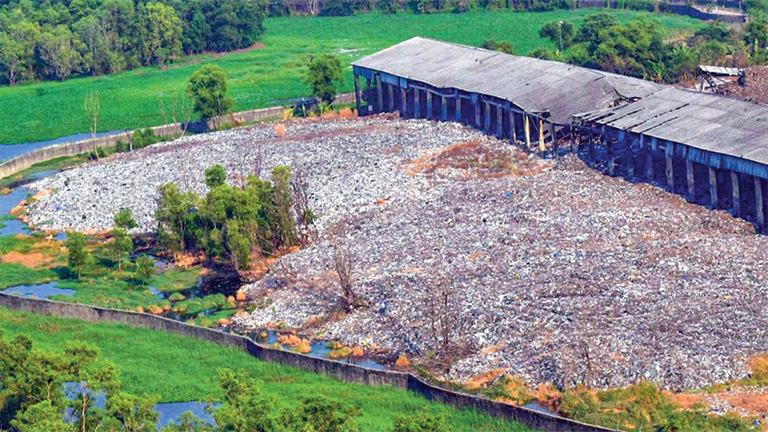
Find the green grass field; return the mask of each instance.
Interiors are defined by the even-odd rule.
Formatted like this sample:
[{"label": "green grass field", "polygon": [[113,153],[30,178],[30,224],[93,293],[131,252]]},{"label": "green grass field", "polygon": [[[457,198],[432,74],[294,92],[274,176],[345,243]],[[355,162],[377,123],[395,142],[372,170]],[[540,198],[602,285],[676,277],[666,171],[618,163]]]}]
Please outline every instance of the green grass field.
[{"label": "green grass field", "polygon": [[215,382],[215,373],[218,368],[244,369],[261,382],[261,389],[265,395],[275,398],[278,409],[296,406],[302,398],[321,394],[356,405],[364,412],[358,423],[363,431],[389,431],[394,418],[411,414],[424,410],[445,414],[452,431],[524,431],[531,430],[514,423],[502,421],[474,411],[456,409],[429,401],[414,393],[388,387],[370,387],[346,383],[279,364],[259,361],[239,350],[179,336],[117,324],[96,324],[75,320],[50,317],[15,311],[0,307],[0,328],[9,338],[22,333],[32,339],[36,347],[51,350],[59,350],[66,341],[82,341],[99,348],[103,357],[115,364],[121,374],[123,389],[132,393],[154,393],[165,402],[175,401],[204,400],[211,394],[216,398],[221,396]]},{"label": "green grass field", "polygon": [[[462,14],[417,15],[410,13],[391,15],[370,14],[339,18],[331,17],[302,17],[274,18],[266,20],[265,47],[254,51],[217,55],[205,55],[183,58],[166,70],[145,68],[102,77],[72,79],[65,82],[47,82],[0,88],[0,144],[37,141],[88,131],[89,127],[83,108],[84,97],[89,90],[98,90],[101,100],[101,116],[98,130],[130,129],[166,123],[159,107],[159,99],[165,95],[167,105],[172,96],[183,92],[187,79],[202,63],[215,62],[229,72],[230,92],[235,100],[235,110],[258,108],[273,100],[307,95],[308,87],[301,82],[302,64],[309,55],[334,52],[348,62],[417,35],[479,46],[486,39],[511,41],[518,54],[527,54],[539,47],[555,47],[550,40],[539,38],[538,31],[545,22],[562,19],[578,24],[588,15],[599,11],[592,8],[568,11],[537,12],[484,11]],[[704,22],[677,15],[653,15],[671,32],[690,30],[703,26]],[[650,14],[630,11],[611,11],[623,22]],[[351,67],[343,90],[351,91]]]}]

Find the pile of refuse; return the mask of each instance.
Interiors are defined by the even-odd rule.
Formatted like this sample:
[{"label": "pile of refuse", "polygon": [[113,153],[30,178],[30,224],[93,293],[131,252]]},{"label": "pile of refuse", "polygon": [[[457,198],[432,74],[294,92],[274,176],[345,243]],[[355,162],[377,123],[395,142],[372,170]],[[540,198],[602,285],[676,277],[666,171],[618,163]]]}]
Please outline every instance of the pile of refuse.
[{"label": "pile of refuse", "polygon": [[[371,117],[360,119],[287,122],[284,137],[278,137],[273,124],[185,138],[67,171],[33,186],[55,191],[32,206],[30,220],[52,229],[110,229],[113,212],[128,206],[138,216],[142,230],[152,231],[157,186],[173,180],[183,188],[204,194],[203,169],[219,162],[225,166],[232,181],[251,170],[263,150],[263,178],[277,164],[305,171],[310,185],[310,205],[318,215],[317,238],[308,247],[283,257],[267,276],[243,289],[258,308],[234,319],[241,328],[288,327],[317,332],[351,346],[379,346],[417,362],[451,358],[444,377],[461,381],[500,368],[531,383],[552,382],[564,387],[582,383],[599,388],[622,386],[649,379],[670,390],[688,389],[743,376],[745,358],[768,350],[768,239],[757,235],[749,224],[722,211],[712,211],[649,184],[634,184],[593,171],[572,154],[557,162],[542,159],[456,124]],[[361,303],[346,311],[333,257],[342,254],[348,258],[353,290]]]}]

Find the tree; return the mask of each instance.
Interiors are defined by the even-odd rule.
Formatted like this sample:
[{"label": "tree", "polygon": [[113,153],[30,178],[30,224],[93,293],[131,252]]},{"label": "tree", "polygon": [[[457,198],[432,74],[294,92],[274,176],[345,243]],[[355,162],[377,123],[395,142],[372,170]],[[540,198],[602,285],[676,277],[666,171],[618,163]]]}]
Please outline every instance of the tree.
[{"label": "tree", "polygon": [[132,214],[132,210],[128,208],[121,208],[114,217],[113,220],[116,227],[121,228],[127,230],[132,229],[137,227],[138,225],[134,219]]},{"label": "tree", "polygon": [[226,172],[221,165],[217,164],[209,168],[205,172],[205,182],[207,186],[211,189],[225,184],[226,178]]},{"label": "tree", "polygon": [[147,3],[143,8],[140,37],[142,57],[144,64],[163,64],[170,58],[180,54],[182,47],[182,29],[181,22],[173,7],[160,3]]},{"label": "tree", "polygon": [[157,432],[157,426],[159,414],[153,410],[159,401],[159,397],[155,396],[138,396],[122,392],[119,392],[108,399],[105,406],[106,416],[104,424],[109,431],[111,426],[116,430],[128,432]]},{"label": "tree", "polygon": [[392,432],[441,432],[448,429],[444,417],[424,411],[416,414],[395,419]]},{"label": "tree", "polygon": [[79,64],[81,60],[81,56],[75,48],[75,43],[74,38],[70,30],[64,25],[59,25],[41,34],[39,44],[39,49],[49,75],[61,80],[67,79],[73,71]]},{"label": "tree", "polygon": [[15,419],[11,421],[11,426],[18,432],[76,432],[75,426],[67,422],[62,414],[62,407],[55,406],[49,401],[43,401],[29,407],[18,415]]},{"label": "tree", "polygon": [[143,285],[148,285],[152,277],[156,274],[155,261],[151,258],[145,255],[141,255],[136,259],[134,275],[135,280],[136,280]]},{"label": "tree", "polygon": [[302,432],[354,432],[359,430],[355,419],[360,416],[360,410],[354,406],[329,399],[322,395],[303,399],[300,405],[295,409],[284,412],[281,422],[286,425],[288,430]]},{"label": "tree", "polygon": [[77,232],[73,232],[68,235],[66,243],[65,243],[68,250],[68,267],[77,274],[78,279],[79,279],[88,259],[89,255],[86,249],[86,237],[81,233]]},{"label": "tree", "polygon": [[166,249],[177,252],[183,252],[186,248],[186,242],[188,235],[188,229],[193,219],[190,214],[191,209],[195,208],[198,202],[198,198],[193,193],[184,193],[179,190],[177,185],[170,183],[159,186],[158,208],[155,215],[158,222],[158,236],[160,244]]},{"label": "tree", "polygon": [[[214,413],[214,418],[219,430],[224,431],[270,432],[275,430],[277,424],[274,418],[270,415],[271,409],[274,405],[274,401],[263,397],[256,383],[246,371],[235,372],[229,369],[219,369],[217,373],[217,380],[224,394],[224,402]],[[323,429],[313,429],[318,432]]]},{"label": "tree", "polygon": [[574,24],[568,21],[558,20],[560,21],[552,21],[547,23],[540,29],[539,34],[542,37],[546,37],[553,41],[558,47],[561,52],[572,45],[575,35],[575,28]]},{"label": "tree", "polygon": [[5,32],[0,32],[0,63],[3,67],[4,72],[9,82],[10,86],[15,86],[20,75],[25,70],[24,63],[24,48],[22,44]]},{"label": "tree", "polygon": [[196,71],[190,78],[187,88],[187,92],[192,99],[194,104],[194,111],[198,113],[203,120],[215,119],[232,111],[233,100],[228,96],[227,79],[227,74],[217,65],[210,64],[204,66]]},{"label": "tree", "polygon": [[498,42],[492,39],[487,39],[489,40],[484,41],[480,48],[496,51],[502,52],[508,54],[514,54],[514,50],[512,44],[506,41],[502,41]]},{"label": "tree", "polygon": [[340,58],[331,54],[324,54],[317,57],[311,57],[307,64],[307,70],[304,77],[304,81],[312,87],[312,95],[317,98],[328,104],[332,104],[335,99],[339,87],[343,82],[342,68]]},{"label": "tree", "polygon": [[98,123],[100,112],[100,99],[98,91],[89,91],[86,95],[84,103],[84,109],[86,117],[88,120],[92,135],[93,147],[93,152],[96,158],[99,159],[99,154],[96,140],[95,140],[98,127]]},{"label": "tree", "polygon": [[753,49],[754,54],[762,55],[768,47],[768,14],[761,12],[755,12],[750,14],[749,20],[745,26],[745,34],[744,39]]},{"label": "tree", "polygon": [[620,25],[618,19],[613,14],[602,12],[601,13],[593,14],[586,17],[579,30],[579,33],[576,42],[586,42],[595,45],[599,43],[600,30],[606,30],[614,26]]},{"label": "tree", "polygon": [[332,235],[329,240],[332,254],[332,267],[338,278],[342,293],[342,298],[344,301],[344,309],[349,312],[353,310],[356,306],[361,306],[365,304],[356,294],[354,288],[353,260],[346,244],[336,236]]},{"label": "tree", "polygon": [[113,230],[113,237],[112,242],[108,244],[108,247],[112,252],[118,265],[118,272],[122,271],[122,263],[124,256],[133,252],[134,246],[133,242],[127,231],[122,228],[117,228]]}]

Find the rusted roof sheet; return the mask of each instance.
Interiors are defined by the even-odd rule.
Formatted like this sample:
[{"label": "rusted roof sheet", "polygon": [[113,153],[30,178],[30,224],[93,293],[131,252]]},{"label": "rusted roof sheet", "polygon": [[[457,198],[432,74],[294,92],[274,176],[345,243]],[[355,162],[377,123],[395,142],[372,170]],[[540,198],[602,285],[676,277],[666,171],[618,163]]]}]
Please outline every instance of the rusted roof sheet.
[{"label": "rusted roof sheet", "polygon": [[724,67],[704,65],[699,65],[699,69],[704,72],[716,75],[731,76],[739,76],[743,74],[743,70],[736,68]]},{"label": "rusted roof sheet", "polygon": [[353,65],[425,83],[436,88],[454,88],[473,93],[488,95],[509,101],[529,112],[549,112],[556,123],[568,123],[574,114],[608,108],[622,98],[631,99],[642,98],[664,87],[647,81],[556,62],[518,56],[424,38],[416,37],[356,61]]}]

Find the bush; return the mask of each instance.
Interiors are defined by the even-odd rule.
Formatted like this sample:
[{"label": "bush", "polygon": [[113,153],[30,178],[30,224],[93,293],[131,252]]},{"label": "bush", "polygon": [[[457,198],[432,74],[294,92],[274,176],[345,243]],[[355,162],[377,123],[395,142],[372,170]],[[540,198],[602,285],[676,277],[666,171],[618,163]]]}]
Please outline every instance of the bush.
[{"label": "bush", "polygon": [[319,16],[335,16],[339,17],[346,16],[351,16],[353,13],[353,6],[351,0],[330,0],[324,4],[320,12]]},{"label": "bush", "polygon": [[161,138],[156,135],[153,129],[148,128],[141,130],[137,130],[133,133],[132,137],[133,149],[139,149],[154,144],[161,141]]},{"label": "bush", "polygon": [[566,49],[572,45],[575,35],[575,27],[572,22],[559,20],[560,21],[551,21],[547,23],[540,29],[539,34],[542,37],[546,37],[551,40],[563,50]]}]

